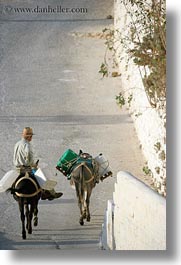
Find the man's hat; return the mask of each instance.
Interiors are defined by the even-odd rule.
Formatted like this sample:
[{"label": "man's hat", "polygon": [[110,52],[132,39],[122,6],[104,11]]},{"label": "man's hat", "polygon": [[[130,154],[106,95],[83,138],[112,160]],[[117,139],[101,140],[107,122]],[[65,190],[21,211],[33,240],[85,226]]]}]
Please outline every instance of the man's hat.
[{"label": "man's hat", "polygon": [[27,135],[26,136],[30,135],[34,135],[33,130],[31,127],[25,127],[23,130],[23,135]]}]

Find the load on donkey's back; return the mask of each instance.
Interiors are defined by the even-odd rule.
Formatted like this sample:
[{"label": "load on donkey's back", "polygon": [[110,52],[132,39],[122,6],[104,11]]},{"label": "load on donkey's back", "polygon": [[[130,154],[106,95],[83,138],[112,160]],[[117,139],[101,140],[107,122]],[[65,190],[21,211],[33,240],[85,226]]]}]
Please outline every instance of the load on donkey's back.
[{"label": "load on donkey's back", "polygon": [[55,168],[59,171],[70,180],[72,171],[77,167],[81,166],[83,164],[88,168],[93,170],[94,179],[95,183],[99,183],[99,180],[103,181],[106,177],[112,176],[112,172],[110,167],[109,162],[103,154],[101,153],[95,157],[94,157],[88,153],[86,153],[81,150],[80,149],[79,154],[75,153],[72,149],[67,149],[59,159]]}]

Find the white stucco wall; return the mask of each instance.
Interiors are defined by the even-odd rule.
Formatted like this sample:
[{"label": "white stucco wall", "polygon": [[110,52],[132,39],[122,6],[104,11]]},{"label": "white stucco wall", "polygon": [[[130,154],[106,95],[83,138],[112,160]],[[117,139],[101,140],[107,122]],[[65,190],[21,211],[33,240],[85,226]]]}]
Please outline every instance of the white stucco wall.
[{"label": "white stucco wall", "polygon": [[166,199],[145,185],[145,184],[138,180],[130,174],[126,172],[119,172],[117,176],[117,182],[115,185],[115,191],[113,195],[114,205],[114,232],[115,248],[118,250],[166,250]]},{"label": "white stucco wall", "polygon": [[[166,154],[166,134],[165,121],[164,117],[165,113],[161,113],[157,110],[151,107],[146,95],[139,70],[132,60],[127,61],[128,56],[119,41],[115,42],[116,54],[116,58],[118,63],[119,69],[121,76],[121,83],[122,89],[124,93],[125,98],[132,94],[133,98],[129,107],[129,110],[134,121],[137,134],[145,157],[148,163],[148,168],[151,170],[154,184],[160,194],[166,196],[166,159],[164,159],[164,154]],[[114,11],[114,21],[115,33],[119,31],[123,35],[129,34],[129,28],[127,28],[128,23],[129,25],[130,18],[123,5],[120,0],[115,0]],[[158,149],[155,145],[159,142],[160,148]],[[119,38],[119,33],[117,33],[116,40]]]},{"label": "white stucco wall", "polygon": [[103,249],[116,250],[166,250],[166,199],[155,191],[127,172],[120,171],[117,175],[117,181],[115,184],[115,190],[113,194],[113,201],[108,200],[108,205],[105,216],[101,239],[101,245]]}]

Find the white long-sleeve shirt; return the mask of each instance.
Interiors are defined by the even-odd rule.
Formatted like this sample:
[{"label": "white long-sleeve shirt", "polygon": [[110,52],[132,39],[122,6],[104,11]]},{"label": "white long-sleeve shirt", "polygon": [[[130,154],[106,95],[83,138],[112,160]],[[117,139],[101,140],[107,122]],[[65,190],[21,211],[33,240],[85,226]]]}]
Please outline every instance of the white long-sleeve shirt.
[{"label": "white long-sleeve shirt", "polygon": [[15,167],[26,166],[32,166],[34,163],[34,159],[33,154],[32,147],[29,141],[28,141],[23,138],[15,144],[14,150],[13,163]]}]

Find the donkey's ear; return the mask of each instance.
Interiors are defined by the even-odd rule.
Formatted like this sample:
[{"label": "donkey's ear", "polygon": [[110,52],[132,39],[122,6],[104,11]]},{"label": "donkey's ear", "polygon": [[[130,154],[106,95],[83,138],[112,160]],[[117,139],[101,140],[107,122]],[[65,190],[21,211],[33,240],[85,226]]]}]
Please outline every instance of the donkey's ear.
[{"label": "donkey's ear", "polygon": [[84,152],[82,150],[79,150],[79,155],[80,155]]}]

